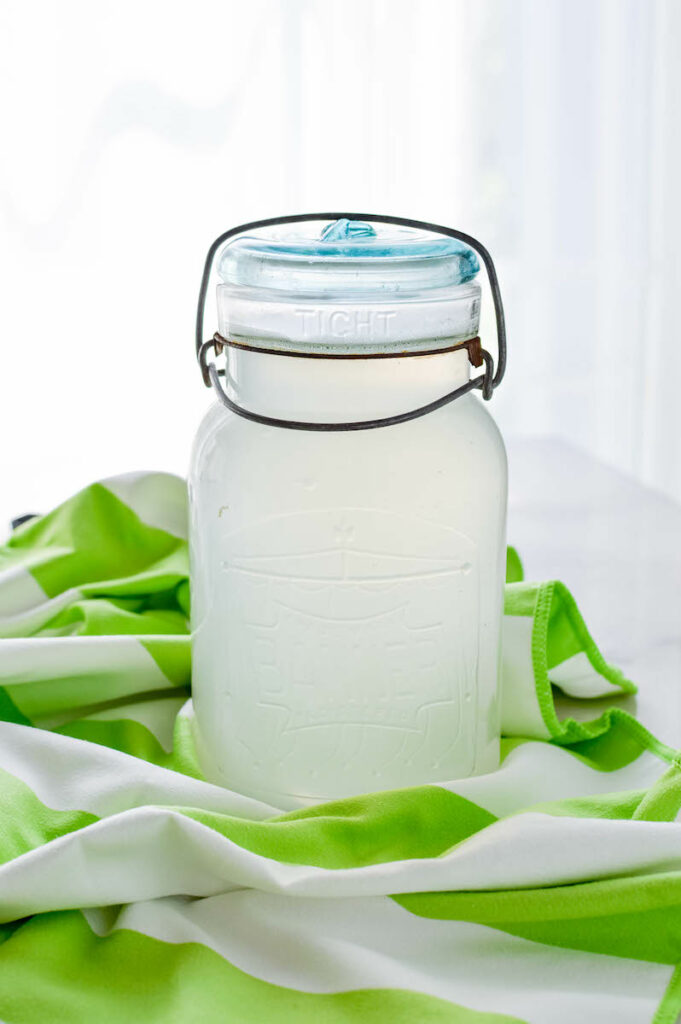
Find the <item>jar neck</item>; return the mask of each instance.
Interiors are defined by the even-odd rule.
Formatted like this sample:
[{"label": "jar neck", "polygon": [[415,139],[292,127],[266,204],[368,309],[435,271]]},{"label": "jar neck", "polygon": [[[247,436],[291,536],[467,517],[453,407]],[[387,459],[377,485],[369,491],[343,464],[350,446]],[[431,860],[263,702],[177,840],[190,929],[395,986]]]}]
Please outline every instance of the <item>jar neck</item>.
[{"label": "jar neck", "polygon": [[226,381],[230,397],[240,405],[250,410],[274,417],[307,421],[341,422],[395,415],[434,401],[467,381],[471,375],[467,350],[384,358],[311,358],[303,356],[278,355],[233,348],[227,350]]}]

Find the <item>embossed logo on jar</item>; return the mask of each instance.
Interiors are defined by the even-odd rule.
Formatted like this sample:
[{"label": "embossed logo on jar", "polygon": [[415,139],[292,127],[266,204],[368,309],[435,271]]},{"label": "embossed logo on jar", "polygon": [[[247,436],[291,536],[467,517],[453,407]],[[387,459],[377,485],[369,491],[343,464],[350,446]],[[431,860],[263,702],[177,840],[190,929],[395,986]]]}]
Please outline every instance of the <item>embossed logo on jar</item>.
[{"label": "embossed logo on jar", "polygon": [[397,311],[386,308],[368,309],[364,307],[360,308],[330,309],[319,306],[296,307],[293,311],[300,326],[300,334],[302,338],[313,341],[322,337],[326,338],[381,341],[391,338],[391,325],[397,316]]},{"label": "embossed logo on jar", "polygon": [[230,577],[229,677],[251,679],[251,698],[270,716],[275,713],[285,733],[340,724],[391,727],[405,732],[424,733],[431,710],[449,706],[449,743],[455,739],[464,703],[474,688],[477,669],[477,632],[475,628],[478,594],[475,544],[468,538],[443,524],[377,509],[344,509],[275,516],[223,537],[222,568]]}]

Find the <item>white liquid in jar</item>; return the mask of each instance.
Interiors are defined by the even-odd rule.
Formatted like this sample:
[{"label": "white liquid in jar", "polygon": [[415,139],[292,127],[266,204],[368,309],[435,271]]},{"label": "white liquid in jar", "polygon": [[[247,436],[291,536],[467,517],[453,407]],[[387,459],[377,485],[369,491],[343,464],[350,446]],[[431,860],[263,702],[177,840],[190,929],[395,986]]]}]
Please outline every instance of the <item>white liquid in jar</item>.
[{"label": "white liquid in jar", "polygon": [[[438,411],[399,426],[354,432],[314,433],[263,426],[241,419],[217,404],[207,415],[197,437],[190,480],[195,735],[202,765],[209,779],[284,808],[363,792],[453,779],[491,770],[498,765],[499,721],[497,670],[505,556],[506,463],[498,428],[479,399],[469,395]],[[416,407],[454,388],[468,372],[465,352],[385,360],[329,361],[239,353],[230,365],[242,405],[276,415],[308,419],[361,419]]]}]

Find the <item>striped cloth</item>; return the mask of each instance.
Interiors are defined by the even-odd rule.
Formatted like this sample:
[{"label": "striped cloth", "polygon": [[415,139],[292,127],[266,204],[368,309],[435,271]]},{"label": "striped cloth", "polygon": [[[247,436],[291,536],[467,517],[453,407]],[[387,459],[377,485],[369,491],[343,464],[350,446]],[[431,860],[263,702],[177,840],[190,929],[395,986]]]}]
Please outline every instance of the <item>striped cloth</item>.
[{"label": "striped cloth", "polygon": [[[675,821],[681,804],[679,760],[621,707],[633,685],[601,657],[569,592],[560,583],[524,583],[517,555],[509,551],[503,642],[502,767],[487,776],[349,799],[286,813],[203,781],[192,744],[185,484],[169,474],[139,474],[110,479],[87,488],[49,514],[22,524],[0,552],[0,871],[0,1019],[6,1024],[211,1022],[350,1024],[518,1024],[674,1024],[681,1003],[681,825]],[[593,697],[613,699],[597,718],[587,708]]]}]

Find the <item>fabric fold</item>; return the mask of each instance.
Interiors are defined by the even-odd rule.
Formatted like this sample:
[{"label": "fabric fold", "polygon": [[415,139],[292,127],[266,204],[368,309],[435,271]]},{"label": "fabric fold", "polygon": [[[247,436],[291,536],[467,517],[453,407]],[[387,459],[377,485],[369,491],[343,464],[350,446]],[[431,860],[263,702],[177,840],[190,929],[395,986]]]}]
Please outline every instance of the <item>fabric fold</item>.
[{"label": "fabric fold", "polygon": [[193,742],[185,483],[167,474],[144,473],[94,483],[49,514],[22,524],[0,551],[0,920],[0,1018],[12,1024],[52,1021],[233,1021],[422,1022],[559,1024],[668,1021],[681,1004],[677,965],[681,960],[681,801],[677,753],[651,735],[632,714],[635,687],[598,649],[571,594],[561,582],[526,582],[518,552],[509,548],[502,642],[502,760],[498,770],[485,775],[283,811],[205,781]]}]

